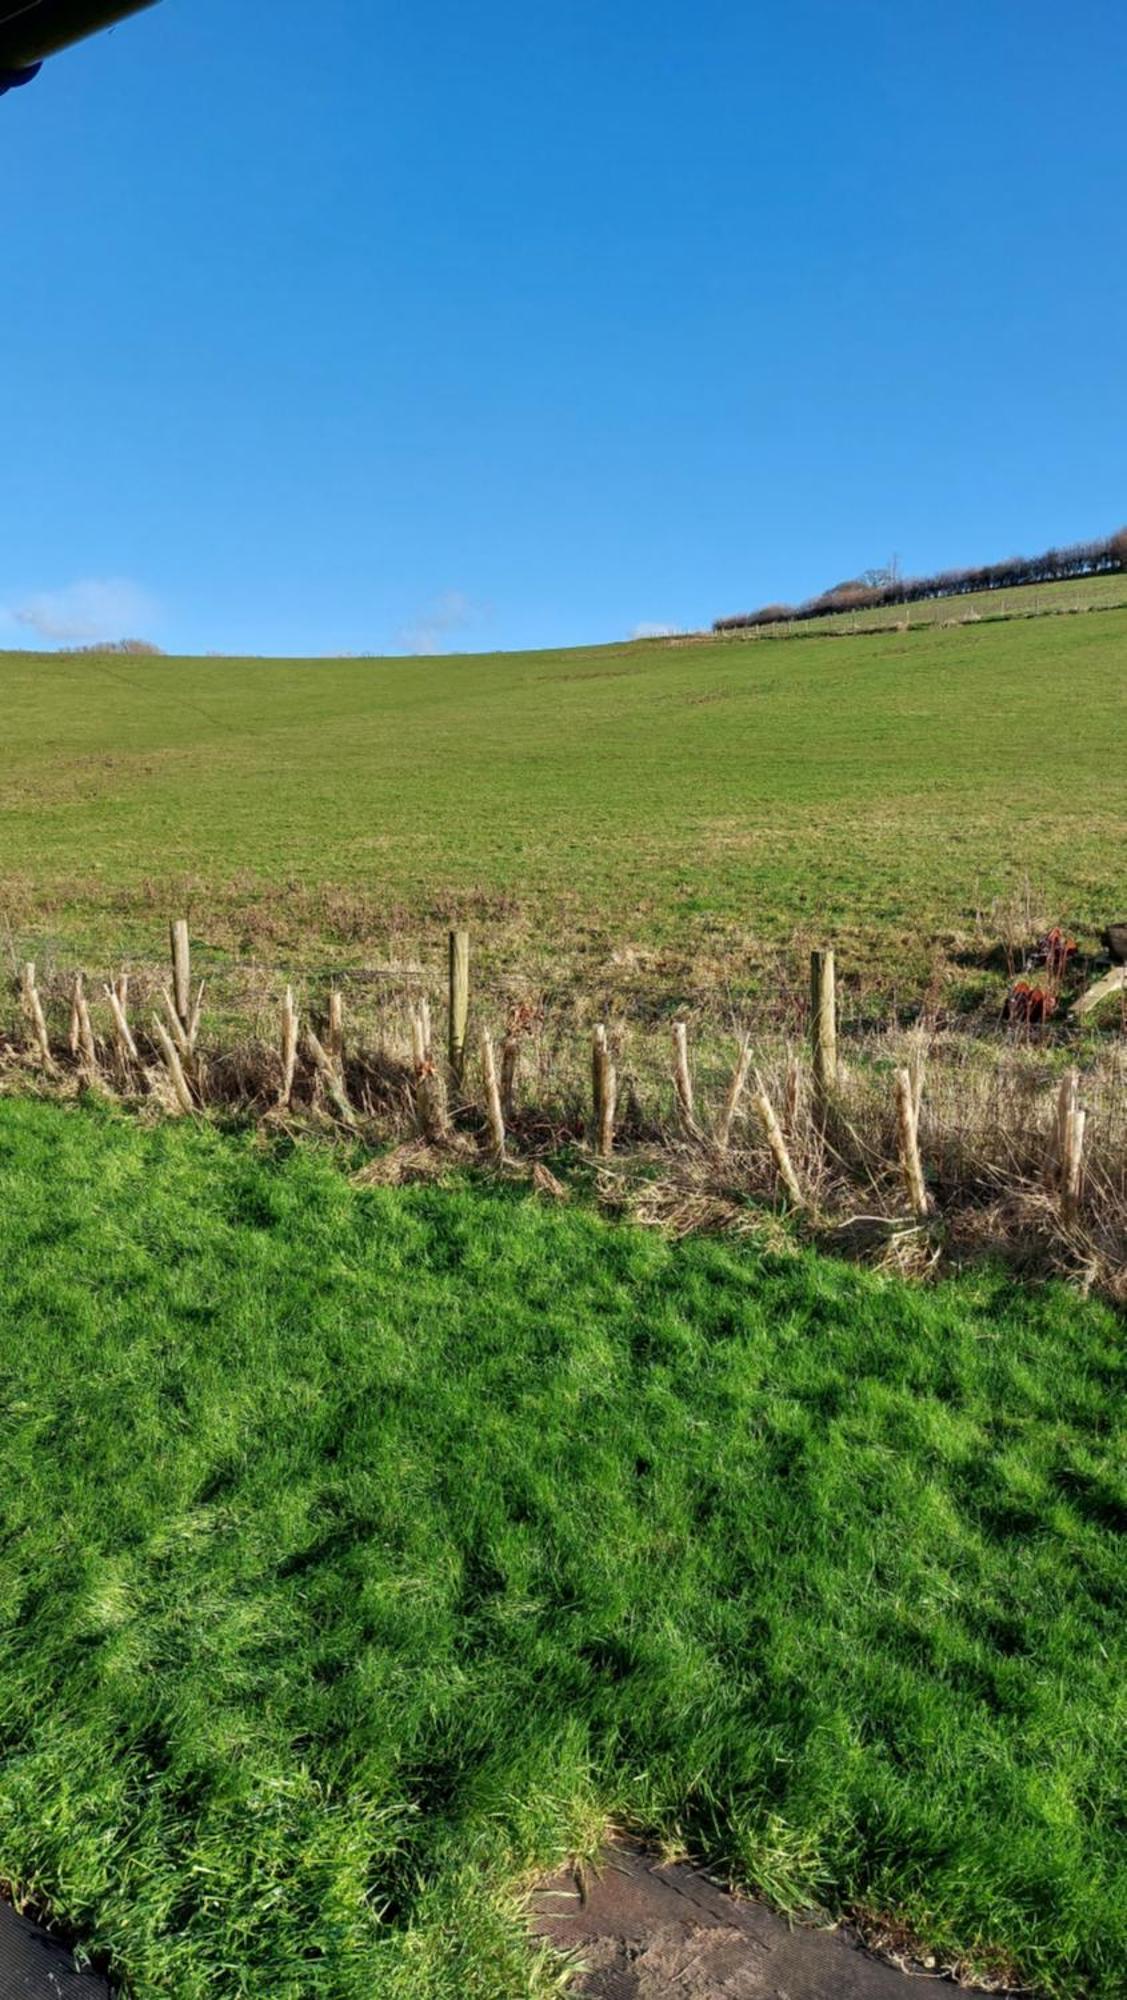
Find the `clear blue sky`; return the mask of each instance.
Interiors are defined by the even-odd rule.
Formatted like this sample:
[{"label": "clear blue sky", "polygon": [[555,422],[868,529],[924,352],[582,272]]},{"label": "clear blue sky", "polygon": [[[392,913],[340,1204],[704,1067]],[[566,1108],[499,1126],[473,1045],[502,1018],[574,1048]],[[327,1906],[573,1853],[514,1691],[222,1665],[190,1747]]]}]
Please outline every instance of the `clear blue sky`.
[{"label": "clear blue sky", "polygon": [[798,597],[896,554],[915,571],[1109,531],[1127,517],[1127,13],[1120,0],[930,0],[682,0],[483,0],[478,7],[438,0],[164,0],[154,11],[52,62],[34,86],[0,100],[0,361],[6,393],[0,448],[0,647],[138,630],[171,650],[311,653],[512,647],[614,639],[644,625],[692,626],[772,597]]}]

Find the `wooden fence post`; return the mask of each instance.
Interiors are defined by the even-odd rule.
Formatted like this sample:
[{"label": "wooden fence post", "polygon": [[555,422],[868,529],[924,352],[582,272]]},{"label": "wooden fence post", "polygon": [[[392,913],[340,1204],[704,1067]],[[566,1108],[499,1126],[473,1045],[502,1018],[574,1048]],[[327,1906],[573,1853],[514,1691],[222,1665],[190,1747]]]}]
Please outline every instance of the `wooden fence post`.
[{"label": "wooden fence post", "polygon": [[802,1088],[802,1065],[800,1060],[795,1054],[788,1059],[784,1090],[784,1116],[786,1128],[793,1138],[797,1130]]},{"label": "wooden fence post", "polygon": [[1070,1121],[1078,1108],[1079,1071],[1071,1067],[1063,1077],[1059,1088],[1056,1107],[1054,1142],[1054,1155],[1051,1165],[1052,1176],[1063,1186]]},{"label": "wooden fence post", "polygon": [[911,1072],[905,1067],[895,1072],[895,1085],[900,1163],[913,1214],[919,1222],[927,1218],[930,1206],[919,1153],[915,1089]]},{"label": "wooden fence post", "polygon": [[606,1027],[602,1023],[594,1029],[592,1054],[593,1062],[593,1096],[595,1139],[595,1150],[600,1157],[610,1157],[613,1152],[614,1126],[617,1090],[617,1077],[611,1057]]},{"label": "wooden fence post", "polygon": [[49,1074],[55,1074],[56,1066],[51,1053],[48,1033],[36,979],[36,969],[34,961],[24,964],[21,976],[21,999],[24,1013],[30,1025],[43,1068]]},{"label": "wooden fence post", "polygon": [[192,1008],[188,1031],[189,1046],[191,1053],[195,1055],[205,989],[205,982],[201,981],[197,990],[196,998]]},{"label": "wooden fence post", "polygon": [[112,986],[106,985],[103,990],[114,1020],[118,1058],[124,1072],[128,1060],[139,1064],[139,1054],[127,1020],[126,1007],[129,980],[123,975]]},{"label": "wooden fence post", "polygon": [[343,1081],[335,1065],[311,1027],[307,1025],[305,1031],[305,1045],[330,1101],[337,1115],[346,1126],[353,1128],[356,1124],[356,1115],[347,1097]]},{"label": "wooden fence post", "polygon": [[343,1070],[344,1048],[343,1011],[343,997],[339,988],[335,987],[331,990],[329,997],[328,1028],[328,1054],[339,1069]]},{"label": "wooden fence post", "polygon": [[833,950],[813,951],[811,963],[811,1035],[816,1103],[820,1111],[824,1111],[836,1090],[838,1079],[836,981],[835,958]]},{"label": "wooden fence post", "polygon": [[514,1122],[516,1109],[516,1089],[520,1055],[520,1042],[517,1033],[510,1031],[506,1036],[502,1048],[501,1081],[501,1097],[503,1117],[510,1123]]},{"label": "wooden fence post", "polygon": [[178,1052],[183,1059],[189,1059],[192,1051],[189,1036],[189,1025],[182,1018],[175,1000],[166,988],[161,988],[160,997],[166,1011],[173,1041]]},{"label": "wooden fence post", "polygon": [[741,1046],[725,1102],[716,1126],[715,1142],[719,1152],[726,1152],[729,1146],[732,1126],[746,1083],[751,1061],[751,1045],[746,1039]]},{"label": "wooden fence post", "polygon": [[1073,1112],[1069,1123],[1065,1172],[1063,1209],[1066,1221],[1074,1224],[1078,1218],[1082,1183],[1083,1157],[1087,1113],[1084,1109],[1079,1108]]},{"label": "wooden fence post", "polygon": [[687,1023],[681,1019],[673,1024],[674,1062],[674,1085],[683,1129],[689,1138],[699,1137],[695,1116],[694,1090],[688,1056]]},{"label": "wooden fence post", "polygon": [[448,1046],[449,1066],[454,1079],[460,1083],[464,1077],[466,1040],[468,1022],[470,975],[470,936],[467,930],[456,930],[449,934],[449,1037]]},{"label": "wooden fence post", "polygon": [[154,1015],[153,1025],[158,1044],[172,1083],[174,1094],[180,1110],[190,1116],[195,1108],[176,1046],[158,1016]]},{"label": "wooden fence post", "polygon": [[73,1010],[75,1018],[77,1049],[83,1070],[88,1079],[93,1080],[98,1076],[97,1052],[82,974],[78,972],[75,979]]},{"label": "wooden fence post", "polygon": [[82,990],[82,975],[80,971],[74,974],[68,1044],[70,1055],[76,1059],[80,1055],[80,1030],[79,997]]},{"label": "wooden fence post", "polygon": [[286,987],[282,1008],[282,1057],[283,1075],[279,1103],[280,1108],[288,1109],[291,1104],[295,1077],[299,1030],[299,1022],[292,987]]},{"label": "wooden fence post", "polygon": [[505,1158],[505,1129],[492,1038],[488,1030],[482,1030],[480,1045],[487,1113],[494,1157],[497,1164],[502,1165]]},{"label": "wooden fence post", "polygon": [[772,1104],[761,1083],[753,1101],[781,1181],[793,1206],[801,1211],[806,1205],[805,1198]]},{"label": "wooden fence post", "polygon": [[430,1142],[443,1142],[449,1137],[450,1123],[445,1087],[433,1063],[429,1004],[424,998],[412,1012],[411,1026],[417,1122],[420,1133]]},{"label": "wooden fence post", "polygon": [[190,944],[187,920],[179,919],[172,922],[170,932],[173,984],[173,997],[176,1013],[186,1034],[190,1032],[192,1013]]},{"label": "wooden fence post", "polygon": [[1066,1225],[1073,1225],[1078,1218],[1082,1181],[1084,1144],[1087,1114],[1078,1104],[1079,1074],[1073,1069],[1066,1073],[1059,1092],[1057,1110],[1057,1154],[1061,1211]]}]

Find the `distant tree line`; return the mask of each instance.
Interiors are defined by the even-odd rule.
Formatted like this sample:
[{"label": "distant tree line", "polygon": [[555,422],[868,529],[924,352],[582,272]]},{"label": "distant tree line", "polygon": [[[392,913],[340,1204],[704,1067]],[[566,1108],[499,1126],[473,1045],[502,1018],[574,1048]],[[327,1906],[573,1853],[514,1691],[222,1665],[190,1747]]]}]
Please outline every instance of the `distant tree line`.
[{"label": "distant tree line", "polygon": [[1051,549],[1034,558],[1017,556],[991,565],[946,570],[926,577],[904,578],[891,571],[871,572],[860,578],[845,581],[796,606],[772,603],[753,612],[715,619],[712,630],[719,632],[820,617],[835,613],[866,611],[892,606],[1061,581],[1127,570],[1127,526],[1104,539]]},{"label": "distant tree line", "polygon": [[137,638],[125,638],[120,640],[92,643],[57,649],[69,656],[81,657],[89,655],[116,655],[154,657],[163,657],[163,650],[152,642]]}]

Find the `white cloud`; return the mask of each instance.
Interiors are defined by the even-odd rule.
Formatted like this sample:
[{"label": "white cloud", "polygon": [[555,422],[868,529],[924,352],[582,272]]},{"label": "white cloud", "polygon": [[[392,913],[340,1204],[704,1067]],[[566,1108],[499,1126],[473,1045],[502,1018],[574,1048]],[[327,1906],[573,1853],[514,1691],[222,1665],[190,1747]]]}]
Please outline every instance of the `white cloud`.
[{"label": "white cloud", "polygon": [[476,603],[460,590],[449,590],[442,593],[421,608],[396,635],[396,643],[400,650],[418,656],[431,656],[444,652],[454,637],[468,633],[489,617],[488,607]]},{"label": "white cloud", "polygon": [[635,626],[629,635],[632,640],[658,639],[676,636],[678,628],[672,625],[655,621],[643,621]]},{"label": "white cloud", "polygon": [[137,583],[119,579],[84,579],[57,590],[36,593],[3,607],[4,622],[34,632],[38,638],[59,643],[76,643],[144,636],[147,628],[159,617],[159,606]]}]

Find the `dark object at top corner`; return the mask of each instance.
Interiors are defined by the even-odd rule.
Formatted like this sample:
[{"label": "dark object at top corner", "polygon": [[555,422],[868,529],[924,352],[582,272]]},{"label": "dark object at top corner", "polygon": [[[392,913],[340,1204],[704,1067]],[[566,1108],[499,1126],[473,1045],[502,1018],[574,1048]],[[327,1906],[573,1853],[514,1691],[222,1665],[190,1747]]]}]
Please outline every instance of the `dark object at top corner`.
[{"label": "dark object at top corner", "polygon": [[0,0],[0,90],[16,87],[29,81],[42,60],[154,4],[156,0]]},{"label": "dark object at top corner", "polygon": [[1102,934],[1102,941],[1115,965],[1127,965],[1127,920],[1109,924]]},{"label": "dark object at top corner", "polygon": [[21,88],[32,82],[39,73],[42,65],[38,62],[29,67],[18,69],[0,68],[0,96],[11,90]]}]

